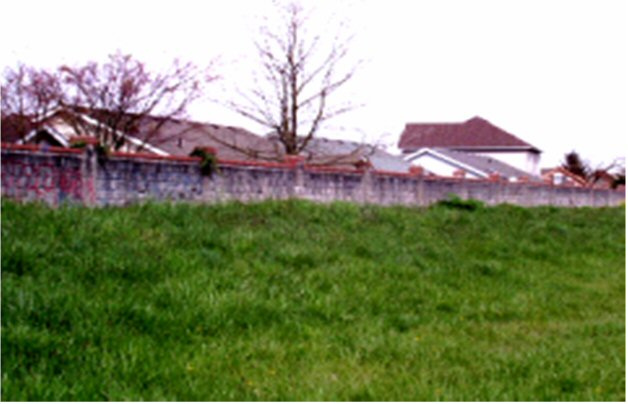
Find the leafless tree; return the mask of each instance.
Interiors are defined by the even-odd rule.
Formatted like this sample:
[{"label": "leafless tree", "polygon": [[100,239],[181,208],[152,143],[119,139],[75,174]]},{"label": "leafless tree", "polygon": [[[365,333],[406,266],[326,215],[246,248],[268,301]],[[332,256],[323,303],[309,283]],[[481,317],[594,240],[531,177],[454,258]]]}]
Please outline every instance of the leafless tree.
[{"label": "leafless tree", "polygon": [[607,181],[612,188],[625,184],[625,157],[620,157],[615,159],[609,164],[599,164],[595,167],[589,163],[583,160],[577,152],[573,151],[566,154],[562,167],[583,179],[588,185],[594,185],[600,182]]},{"label": "leafless tree", "polygon": [[[160,130],[164,124],[174,119],[184,118],[189,105],[204,94],[205,84],[216,78],[211,75],[211,66],[200,68],[191,63],[181,63],[176,59],[169,68],[161,72],[152,71],[142,62],[129,55],[118,52],[109,56],[104,63],[92,62],[77,66],[62,66],[52,73],[40,71],[22,66],[7,73],[3,87],[3,116],[5,112],[5,83],[9,94],[16,95],[8,98],[6,112],[26,117],[35,122],[55,108],[61,107],[67,122],[71,125],[77,135],[89,134],[97,137],[103,145],[116,149],[126,146],[140,150],[147,144],[155,144],[170,140],[161,136]],[[140,144],[129,144],[125,135],[130,135],[139,140]],[[179,134],[168,134],[175,137]]]},{"label": "leafless tree", "polygon": [[19,63],[16,68],[9,68],[5,70],[1,89],[1,109],[2,131],[5,135],[9,133],[17,139],[22,138],[31,131],[37,129],[42,120],[58,107],[62,101],[63,92],[60,77],[57,71],[51,71],[27,66]]},{"label": "leafless tree", "polygon": [[592,169],[587,181],[594,184],[597,182],[606,178],[606,181],[609,181],[612,188],[615,188],[621,185],[625,185],[625,157],[618,157],[609,164],[603,165],[598,165],[597,169]]},{"label": "leafless tree", "polygon": [[[185,117],[186,112],[190,104],[203,95],[205,84],[214,79],[208,68],[201,69],[191,63],[181,63],[176,59],[165,72],[155,72],[148,69],[145,64],[128,55],[118,52],[109,56],[108,60],[101,64],[93,62],[77,67],[62,66],[60,70],[65,88],[64,94],[66,107],[72,108],[79,113],[87,113],[93,120],[76,119],[73,123],[77,132],[88,130],[95,134],[103,143],[117,149],[124,145],[122,134],[131,134],[145,143],[157,144],[169,140],[162,138],[156,139],[162,126],[171,120]],[[141,146],[135,145],[140,150]]]},{"label": "leafless tree", "polygon": [[343,66],[349,51],[350,38],[344,38],[340,32],[330,37],[324,38],[320,35],[312,35],[308,30],[309,14],[296,0],[285,4],[276,4],[282,21],[278,27],[268,23],[261,28],[259,37],[255,44],[259,58],[261,71],[255,87],[246,93],[240,92],[243,100],[231,102],[227,105],[238,113],[271,130],[282,144],[286,154],[298,154],[303,150],[325,122],[356,107],[348,104],[337,105],[330,103],[330,98],[354,76],[357,64],[348,68]]},{"label": "leafless tree", "polygon": [[615,181],[613,185],[614,189],[615,188],[619,186],[624,186],[625,188],[625,176],[626,172],[625,163],[625,158],[621,158],[620,161],[621,161],[616,168],[614,173]]}]

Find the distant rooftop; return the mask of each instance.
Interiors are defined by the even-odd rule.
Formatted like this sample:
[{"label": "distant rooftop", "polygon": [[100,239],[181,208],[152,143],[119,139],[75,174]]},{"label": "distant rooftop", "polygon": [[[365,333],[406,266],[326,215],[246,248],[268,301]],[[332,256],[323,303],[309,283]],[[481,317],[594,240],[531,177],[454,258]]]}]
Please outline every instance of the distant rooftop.
[{"label": "distant rooftop", "polygon": [[324,138],[312,138],[302,154],[310,157],[314,161],[319,161],[323,162],[327,159],[330,164],[334,158],[339,158],[339,163],[354,164],[360,160],[368,160],[375,170],[408,173],[411,165],[400,156],[396,156],[385,151],[375,146],[367,144],[346,140],[339,140]]},{"label": "distant rooftop", "polygon": [[[473,167],[483,172],[487,175],[495,173],[499,174],[502,178],[510,178],[531,177],[530,173],[524,171],[514,167],[501,161],[490,157],[467,153],[444,148],[432,148],[437,152],[460,162]],[[533,175],[533,179],[541,180],[541,179]]]},{"label": "distant rooftop", "polygon": [[496,126],[481,117],[475,117],[461,123],[408,123],[405,128],[400,138],[398,146],[405,153],[425,147],[462,148],[510,148],[527,149],[531,151],[540,153],[539,149]]}]

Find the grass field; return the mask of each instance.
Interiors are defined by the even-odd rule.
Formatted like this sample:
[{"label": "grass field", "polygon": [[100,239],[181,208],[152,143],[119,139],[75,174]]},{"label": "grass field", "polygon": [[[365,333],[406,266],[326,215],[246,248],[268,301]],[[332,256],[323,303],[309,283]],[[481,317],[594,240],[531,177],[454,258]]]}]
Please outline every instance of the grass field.
[{"label": "grass field", "polygon": [[424,209],[367,207],[345,204],[320,205],[299,201],[204,206],[153,204],[123,208],[94,209],[67,207],[54,210],[38,205],[23,205],[2,201],[2,400],[310,400],[409,400],[416,401],[501,400],[624,401],[625,395],[625,209],[593,209],[521,208],[509,206],[469,209],[441,206]]}]

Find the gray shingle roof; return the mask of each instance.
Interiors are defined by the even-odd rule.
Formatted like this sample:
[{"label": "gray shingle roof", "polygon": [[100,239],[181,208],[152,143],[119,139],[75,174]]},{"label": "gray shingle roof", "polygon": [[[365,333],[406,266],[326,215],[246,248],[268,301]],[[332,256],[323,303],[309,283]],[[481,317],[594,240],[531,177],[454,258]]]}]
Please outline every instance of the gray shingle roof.
[{"label": "gray shingle roof", "polygon": [[[217,150],[217,157],[221,159],[232,160],[281,160],[283,154],[276,144],[268,139],[254,134],[242,128],[208,123],[202,123],[183,120],[169,120],[162,126],[148,142],[173,155],[189,155],[197,146],[212,147]],[[150,133],[151,121],[142,122],[148,128],[140,128],[139,131],[145,130]]]},{"label": "gray shingle roof", "polygon": [[313,161],[326,161],[331,162],[335,159],[340,163],[353,164],[361,160],[369,160],[375,170],[408,173],[411,165],[400,156],[393,155],[372,145],[346,140],[338,140],[323,138],[312,138],[305,149],[303,154],[309,157]]},{"label": "gray shingle roof", "polygon": [[[529,173],[514,167],[494,158],[475,154],[457,151],[445,148],[430,148],[433,150],[452,159],[456,160],[462,163],[473,167],[487,175],[494,173],[496,173],[505,178],[532,177]],[[538,179],[536,176],[530,179]]]}]

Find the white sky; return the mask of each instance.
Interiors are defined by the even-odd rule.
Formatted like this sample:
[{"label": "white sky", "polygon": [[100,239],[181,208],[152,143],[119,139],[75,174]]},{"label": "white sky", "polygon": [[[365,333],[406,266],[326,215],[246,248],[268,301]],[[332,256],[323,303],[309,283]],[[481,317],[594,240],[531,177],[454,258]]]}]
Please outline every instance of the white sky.
[{"label": "white sky", "polygon": [[[406,122],[459,122],[478,115],[543,150],[542,166],[556,165],[568,151],[575,150],[595,166],[626,155],[628,126],[628,2],[621,0],[398,0],[316,1],[318,15],[336,14],[348,22],[350,31],[355,34],[351,58],[366,60],[342,96],[365,106],[342,117],[334,127],[347,130],[328,130],[321,135],[391,143],[396,142]],[[175,56],[201,64],[219,58],[218,72],[223,78],[216,88],[247,81],[254,66],[251,46],[259,16],[273,14],[271,1],[236,0],[222,1],[73,1],[65,0],[45,1],[21,0],[0,3],[2,50],[0,67],[13,66],[18,61],[37,66],[55,67],[61,64],[103,59],[117,49],[132,54],[149,65],[165,64]],[[263,133],[248,121],[216,105],[201,104],[193,110],[193,117],[198,120],[242,126]]]}]

